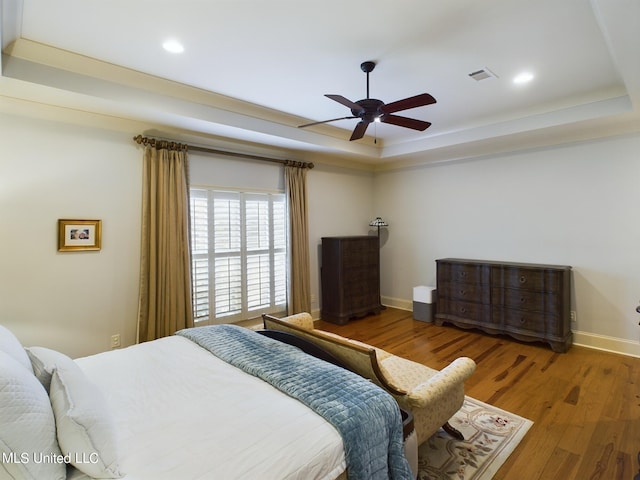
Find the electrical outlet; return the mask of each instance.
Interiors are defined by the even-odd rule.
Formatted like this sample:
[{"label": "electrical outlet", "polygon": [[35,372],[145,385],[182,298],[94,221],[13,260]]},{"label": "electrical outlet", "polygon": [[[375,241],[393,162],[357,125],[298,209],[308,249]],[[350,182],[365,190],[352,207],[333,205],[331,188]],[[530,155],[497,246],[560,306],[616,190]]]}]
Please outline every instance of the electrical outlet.
[{"label": "electrical outlet", "polygon": [[575,323],[577,320],[577,316],[575,311],[570,311],[570,316],[571,322]]},{"label": "electrical outlet", "polygon": [[119,348],[121,345],[121,339],[120,334],[116,334],[111,336],[111,347],[112,349]]}]

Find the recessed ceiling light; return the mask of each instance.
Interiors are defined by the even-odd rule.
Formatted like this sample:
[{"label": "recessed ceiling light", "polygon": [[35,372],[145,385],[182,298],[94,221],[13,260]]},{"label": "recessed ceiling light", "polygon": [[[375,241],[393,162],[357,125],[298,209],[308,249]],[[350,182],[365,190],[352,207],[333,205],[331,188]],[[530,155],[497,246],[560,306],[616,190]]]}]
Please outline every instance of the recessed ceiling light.
[{"label": "recessed ceiling light", "polygon": [[174,39],[170,39],[170,40],[165,41],[162,46],[167,51],[171,53],[181,53],[184,51],[184,47],[181,43]]},{"label": "recessed ceiling light", "polygon": [[514,77],[513,82],[516,84],[524,84],[528,83],[533,80],[534,76],[531,72],[523,72]]}]

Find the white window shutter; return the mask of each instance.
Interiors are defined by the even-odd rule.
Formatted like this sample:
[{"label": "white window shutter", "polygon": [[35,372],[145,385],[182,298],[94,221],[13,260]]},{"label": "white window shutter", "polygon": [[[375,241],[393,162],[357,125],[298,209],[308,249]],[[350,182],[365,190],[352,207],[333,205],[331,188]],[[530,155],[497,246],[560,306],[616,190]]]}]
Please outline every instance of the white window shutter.
[{"label": "white window shutter", "polygon": [[201,323],[216,323],[240,320],[264,313],[282,312],[286,308],[287,268],[286,255],[287,234],[285,194],[231,192],[200,189],[194,188],[191,192],[193,279],[195,320]]}]

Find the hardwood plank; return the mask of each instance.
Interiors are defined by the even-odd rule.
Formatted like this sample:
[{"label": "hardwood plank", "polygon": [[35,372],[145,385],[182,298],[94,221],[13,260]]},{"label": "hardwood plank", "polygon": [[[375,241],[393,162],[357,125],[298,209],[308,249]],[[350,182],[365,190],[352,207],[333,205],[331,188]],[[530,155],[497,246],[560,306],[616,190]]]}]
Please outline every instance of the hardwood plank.
[{"label": "hardwood plank", "polygon": [[564,479],[574,478],[580,458],[579,456],[573,453],[557,448],[553,452],[541,473],[540,478],[566,478]]},{"label": "hardwood plank", "polygon": [[476,360],[477,370],[465,383],[466,393],[470,396],[530,419],[535,423],[517,449],[495,475],[494,479],[562,480],[607,479],[630,480],[639,468],[635,463],[640,447],[640,359],[574,346],[565,354],[554,353],[546,344],[521,342],[502,336],[492,336],[479,332],[414,320],[410,312],[387,307],[379,314],[353,320],[342,326],[319,320],[316,327],[362,341],[437,369],[442,368],[459,356],[467,356]]}]

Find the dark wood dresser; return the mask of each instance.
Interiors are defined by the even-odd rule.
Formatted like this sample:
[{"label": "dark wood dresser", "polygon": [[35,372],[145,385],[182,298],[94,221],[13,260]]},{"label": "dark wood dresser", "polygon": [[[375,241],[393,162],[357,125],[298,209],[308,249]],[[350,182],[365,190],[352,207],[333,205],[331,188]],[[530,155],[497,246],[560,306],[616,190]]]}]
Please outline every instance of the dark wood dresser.
[{"label": "dark wood dresser", "polygon": [[372,313],[380,313],[379,240],[377,236],[349,236],[345,237],[322,237],[322,253],[321,280],[322,294],[321,319],[339,324],[346,324],[349,319],[366,315]]},{"label": "dark wood dresser", "polygon": [[447,258],[437,260],[437,302],[435,322],[438,326],[448,322],[463,328],[477,328],[492,334],[506,334],[520,340],[547,342],[555,352],[566,352],[572,343],[570,316],[571,266],[513,263]]}]

